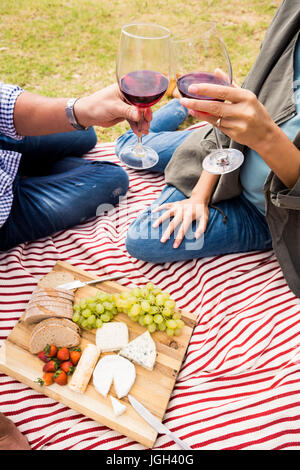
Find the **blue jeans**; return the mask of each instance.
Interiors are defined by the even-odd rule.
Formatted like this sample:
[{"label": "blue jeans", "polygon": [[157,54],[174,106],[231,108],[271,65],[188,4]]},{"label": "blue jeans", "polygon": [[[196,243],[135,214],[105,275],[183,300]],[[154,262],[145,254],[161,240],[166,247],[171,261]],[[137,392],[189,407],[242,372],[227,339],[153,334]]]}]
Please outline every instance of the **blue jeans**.
[{"label": "blue jeans", "polygon": [[107,211],[107,204],[114,205],[119,201],[119,197],[125,194],[128,188],[128,177],[126,172],[119,166],[109,162],[92,162],[79,158],[95,146],[97,139],[94,129],[86,131],[79,131],[39,137],[25,137],[22,142],[0,135],[0,148],[16,151],[22,154],[18,173],[13,185],[14,199],[10,214],[4,225],[0,229],[0,251],[6,251],[20,243],[39,239],[69,228],[99,214],[101,210],[101,204]]},{"label": "blue jeans", "polygon": [[[197,241],[194,237],[198,222],[194,220],[179,248],[173,248],[174,239],[179,227],[175,231],[168,241],[161,243],[160,238],[170,222],[166,221],[157,228],[152,227],[153,222],[161,213],[152,213],[153,209],[164,203],[179,201],[185,199],[184,194],[174,187],[166,186],[156,201],[144,212],[133,221],[128,230],[126,241],[126,247],[129,253],[135,258],[154,263],[161,263],[233,253],[260,250],[268,250],[272,248],[272,241],[266,219],[256,208],[252,203],[242,196],[220,202],[215,206],[209,208],[209,219],[205,233]],[[153,171],[163,172],[174,151],[192,131],[175,131],[186,116],[178,100],[172,100],[154,114],[149,133],[142,141],[153,147],[158,152],[160,159]],[[131,130],[118,139],[116,150],[120,151],[123,145],[133,142],[135,138]]]},{"label": "blue jeans", "polygon": [[197,226],[197,221],[193,222],[189,228],[184,239],[178,248],[173,248],[174,239],[179,228],[175,232],[164,244],[159,241],[170,221],[165,221],[157,228],[152,227],[153,222],[158,218],[161,213],[152,213],[152,210],[162,204],[183,200],[186,196],[174,187],[166,186],[156,201],[143,213],[135,219],[129,227],[126,240],[127,251],[135,258],[154,263],[161,263],[213,256],[224,254],[271,249],[272,245],[270,233],[264,216],[243,196],[238,197],[218,203],[216,207],[210,207],[208,224],[205,233],[199,238],[195,240],[194,236]]}]

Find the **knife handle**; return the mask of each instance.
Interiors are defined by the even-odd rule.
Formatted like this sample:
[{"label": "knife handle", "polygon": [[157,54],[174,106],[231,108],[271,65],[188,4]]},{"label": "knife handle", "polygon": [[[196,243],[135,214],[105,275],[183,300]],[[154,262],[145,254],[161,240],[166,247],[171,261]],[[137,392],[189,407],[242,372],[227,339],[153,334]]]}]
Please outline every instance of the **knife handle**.
[{"label": "knife handle", "polygon": [[169,431],[167,434],[168,436],[172,438],[177,445],[181,448],[185,450],[193,450],[193,449],[176,436],[173,432]]}]

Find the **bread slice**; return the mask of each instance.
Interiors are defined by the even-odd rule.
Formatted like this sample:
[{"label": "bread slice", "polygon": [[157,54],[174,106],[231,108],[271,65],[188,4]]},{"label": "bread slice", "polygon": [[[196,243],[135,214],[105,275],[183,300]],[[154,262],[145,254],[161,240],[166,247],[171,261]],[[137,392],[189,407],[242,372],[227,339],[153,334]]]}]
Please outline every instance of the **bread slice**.
[{"label": "bread slice", "polygon": [[29,305],[25,312],[24,321],[29,324],[37,323],[45,319],[53,317],[60,318],[64,318],[71,319],[73,315],[73,308],[68,309],[64,309],[53,306],[46,307],[42,305],[38,304],[36,305]]},{"label": "bread slice", "polygon": [[53,271],[42,277],[38,283],[38,287],[45,288],[56,288],[58,285],[70,282],[75,280],[72,274],[67,272]]},{"label": "bread slice", "polygon": [[65,347],[69,348],[74,347],[79,345],[81,341],[80,335],[74,330],[73,326],[71,327],[68,322],[67,324],[65,319],[56,319],[52,323],[46,320],[47,324],[43,321],[41,322],[32,330],[29,342],[29,349],[32,354],[37,354],[45,348],[49,344],[53,344],[58,347]]},{"label": "bread slice", "polygon": [[48,298],[52,300],[60,299],[64,299],[72,301],[74,300],[74,293],[71,289],[70,291],[60,289],[48,288],[37,288],[33,291],[31,299],[34,299],[42,297],[44,298]]},{"label": "bread slice", "polygon": [[81,331],[79,326],[74,322],[68,319],[64,318],[56,318],[52,317],[39,322],[39,324],[34,327],[35,331],[39,331],[39,328],[43,328],[44,326],[56,324],[63,325],[72,329],[77,333],[80,334]]},{"label": "bread slice", "polygon": [[41,298],[36,300],[31,299],[26,307],[29,308],[33,306],[37,306],[40,305],[51,309],[51,307],[52,307],[64,310],[72,310],[73,306],[72,302],[68,300],[64,299],[65,300],[49,300]]}]

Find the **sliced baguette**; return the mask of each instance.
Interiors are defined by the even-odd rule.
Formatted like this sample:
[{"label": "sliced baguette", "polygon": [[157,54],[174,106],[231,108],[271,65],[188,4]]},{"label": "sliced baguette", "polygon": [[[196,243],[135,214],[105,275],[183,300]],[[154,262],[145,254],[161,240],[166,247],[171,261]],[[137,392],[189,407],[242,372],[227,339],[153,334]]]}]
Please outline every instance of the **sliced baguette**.
[{"label": "sliced baguette", "polygon": [[42,322],[37,325],[32,331],[29,342],[29,349],[32,354],[36,354],[43,350],[48,344],[53,344],[58,347],[65,347],[69,348],[77,346],[80,344],[81,338],[79,334],[70,326],[66,326],[66,323],[64,319],[55,319],[54,323],[48,322],[46,323]]}]

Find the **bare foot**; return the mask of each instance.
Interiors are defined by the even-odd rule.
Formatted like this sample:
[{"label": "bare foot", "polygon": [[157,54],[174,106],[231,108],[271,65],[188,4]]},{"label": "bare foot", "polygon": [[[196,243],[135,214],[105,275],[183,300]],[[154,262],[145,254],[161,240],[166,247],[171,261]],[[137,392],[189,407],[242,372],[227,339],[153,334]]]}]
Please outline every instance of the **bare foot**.
[{"label": "bare foot", "polygon": [[32,450],[25,436],[21,433],[13,422],[4,415],[5,414],[0,413],[0,450]]}]

